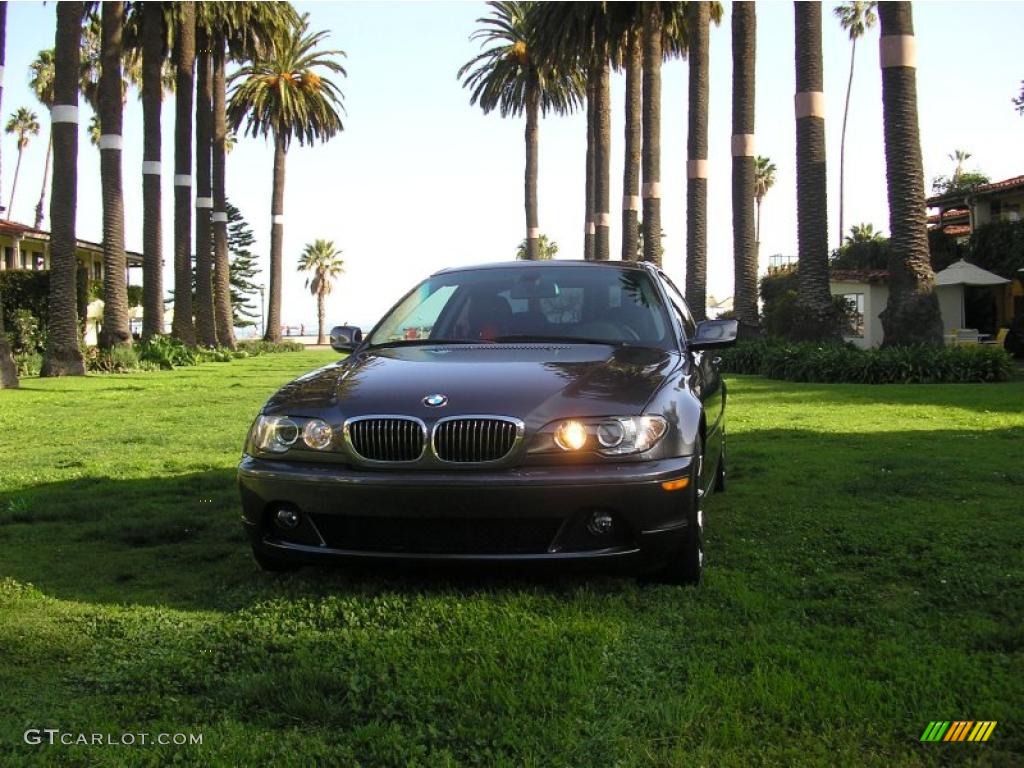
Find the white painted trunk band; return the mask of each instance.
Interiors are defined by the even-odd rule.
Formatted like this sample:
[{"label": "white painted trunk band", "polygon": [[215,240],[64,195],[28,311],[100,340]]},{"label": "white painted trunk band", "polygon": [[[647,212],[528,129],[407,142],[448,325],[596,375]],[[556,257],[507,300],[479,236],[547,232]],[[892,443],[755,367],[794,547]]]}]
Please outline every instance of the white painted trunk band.
[{"label": "white painted trunk band", "polygon": [[623,196],[623,210],[639,211],[641,207],[641,199],[639,195]]},{"label": "white painted trunk band", "polygon": [[277,224],[283,225],[285,218],[283,214],[276,214],[272,216],[272,225],[279,225]]},{"label": "white painted trunk band", "polygon": [[660,182],[647,182],[642,185],[642,197],[650,199],[660,199]]},{"label": "white painted trunk band", "polygon": [[195,202],[195,207],[198,209],[212,209],[213,205],[213,201],[212,197],[196,197]]},{"label": "white painted trunk band", "polygon": [[54,105],[51,109],[51,122],[55,124],[58,123],[78,123],[78,115],[79,111],[77,105]]},{"label": "white painted trunk band", "polygon": [[534,227],[527,229],[527,239],[535,239],[539,238],[540,232],[539,228]]},{"label": "white painted trunk band", "polygon": [[586,223],[585,234],[588,235],[594,235],[596,232],[596,227],[593,221],[589,221]]},{"label": "white painted trunk band", "polygon": [[142,163],[142,173],[148,175],[161,175],[162,169],[161,161],[148,161],[144,160]]},{"label": "white painted trunk band", "polygon": [[916,43],[914,35],[888,35],[880,38],[880,59],[882,68],[901,67],[916,68]]},{"label": "white painted trunk band", "polygon": [[187,174],[176,174],[174,177],[174,186],[192,187],[192,176]]},{"label": "white painted trunk band", "polygon": [[0,88],[2,88],[3,84],[4,73],[5,67],[1,65],[0,66]]},{"label": "white painted trunk band", "polygon": [[755,134],[734,134],[731,139],[732,155],[739,157],[751,157],[755,156]]},{"label": "white painted trunk band", "polygon": [[825,101],[823,92],[819,91],[817,92],[799,92],[795,94],[795,111],[797,119],[808,117],[825,117]]},{"label": "white painted trunk band", "polygon": [[597,214],[596,213],[597,218],[596,222],[598,226],[607,228],[611,226],[611,214],[607,212],[602,212]]},{"label": "white painted trunk band", "polygon": [[100,150],[123,150],[123,140],[121,135],[115,134],[103,134],[99,137],[99,141],[98,145]]},{"label": "white painted trunk band", "polygon": [[228,220],[228,213],[221,211],[216,211],[211,214],[211,218],[212,222],[217,223],[226,223]]},{"label": "white painted trunk band", "polygon": [[708,175],[708,160],[699,158],[693,159],[687,161],[687,177],[690,179],[707,179]]}]

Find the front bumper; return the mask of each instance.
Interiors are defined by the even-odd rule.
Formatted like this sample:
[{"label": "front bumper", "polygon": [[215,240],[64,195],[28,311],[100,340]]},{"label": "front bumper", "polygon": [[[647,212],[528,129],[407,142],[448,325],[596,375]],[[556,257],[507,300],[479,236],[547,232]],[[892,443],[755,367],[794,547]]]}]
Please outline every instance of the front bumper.
[{"label": "front bumper", "polygon": [[[694,484],[691,457],[636,463],[512,468],[492,471],[450,471],[446,472],[367,470],[242,457],[238,473],[245,527],[254,549],[270,557],[304,564],[328,560],[369,560],[511,562],[594,562],[641,571],[661,565],[681,547],[695,494],[691,490],[665,491],[662,482],[687,478]],[[281,507],[299,512],[299,525],[287,531],[273,522]],[[591,527],[595,514],[611,516],[611,530],[596,533]]]}]

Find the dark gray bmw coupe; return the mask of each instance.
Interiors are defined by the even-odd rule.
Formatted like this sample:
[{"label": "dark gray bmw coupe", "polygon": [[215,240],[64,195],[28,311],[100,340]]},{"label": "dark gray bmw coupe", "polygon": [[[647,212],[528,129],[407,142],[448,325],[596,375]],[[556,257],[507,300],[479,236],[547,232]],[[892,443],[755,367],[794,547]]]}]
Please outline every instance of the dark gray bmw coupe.
[{"label": "dark gray bmw coupe", "polygon": [[349,356],[285,385],[266,403],[251,429],[238,470],[245,524],[257,563],[275,571],[333,559],[531,563],[594,561],[678,583],[697,583],[703,570],[703,499],[725,483],[725,388],[709,350],[735,341],[735,320],[695,322],[680,292],[660,269],[643,263],[550,261],[502,263],[440,271],[407,293],[364,339],[357,328],[341,326],[332,330],[332,347]]}]

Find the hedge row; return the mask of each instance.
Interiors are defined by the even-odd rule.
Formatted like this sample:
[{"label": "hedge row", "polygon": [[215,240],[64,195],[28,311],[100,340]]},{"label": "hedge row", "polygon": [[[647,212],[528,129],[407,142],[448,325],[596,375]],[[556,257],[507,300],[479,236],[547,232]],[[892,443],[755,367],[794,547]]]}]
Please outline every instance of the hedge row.
[{"label": "hedge row", "polygon": [[981,346],[940,347],[918,346],[880,348],[864,350],[852,345],[784,342],[771,340],[742,342],[721,352],[721,371],[729,373],[762,375],[771,378],[801,382],[874,384],[965,383],[1006,381],[1011,375],[1013,368],[1011,358],[1002,348]]}]

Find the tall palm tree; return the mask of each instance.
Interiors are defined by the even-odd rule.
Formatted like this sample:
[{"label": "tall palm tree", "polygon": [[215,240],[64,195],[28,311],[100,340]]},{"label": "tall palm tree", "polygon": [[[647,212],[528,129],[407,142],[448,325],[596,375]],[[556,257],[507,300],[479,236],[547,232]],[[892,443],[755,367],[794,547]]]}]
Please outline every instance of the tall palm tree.
[{"label": "tall palm tree", "polygon": [[887,186],[890,213],[889,296],[886,308],[881,314],[885,345],[920,343],[942,345],[943,330],[929,254],[922,160],[918,121],[914,35],[911,4],[907,2],[881,2],[879,6],[881,37],[882,92]]},{"label": "tall palm tree", "polygon": [[952,185],[954,188],[958,187],[964,172],[964,163],[973,156],[969,151],[956,149],[948,155],[949,159],[955,163],[955,166],[952,178]]},{"label": "tall palm tree", "polygon": [[874,26],[877,20],[875,13],[877,2],[873,0],[851,0],[841,3],[832,10],[839,21],[841,28],[847,31],[851,44],[850,67],[845,102],[841,138],[839,182],[839,233],[841,242],[844,229],[844,186],[846,133],[855,64],[856,47],[858,39],[863,36],[868,29]]},{"label": "tall palm tree", "polygon": [[625,155],[623,173],[623,194],[621,260],[637,260],[636,245],[639,235],[641,132],[642,92],[641,87],[642,69],[641,31],[635,23],[625,33],[623,61],[625,72]]},{"label": "tall palm tree", "polygon": [[663,51],[662,40],[662,28],[663,18],[660,3],[646,2],[642,4],[643,64],[642,94],[643,98],[642,119],[642,185],[643,207],[642,232],[644,248],[643,260],[661,264],[660,238],[662,233],[660,195],[661,113],[661,68]]},{"label": "tall palm tree", "polygon": [[756,43],[756,19],[754,3],[733,3],[732,11],[733,91],[732,118],[733,125],[732,146],[732,188],[734,279],[734,306],[741,336],[753,336],[759,333],[758,290],[758,261],[754,213],[756,189],[756,166],[754,142],[755,118],[754,110]]},{"label": "tall palm tree", "polygon": [[195,327],[193,322],[191,249],[192,241],[192,124],[195,53],[195,2],[185,0],[176,5],[174,56],[176,75],[175,108],[174,197],[174,302],[172,324],[172,335],[187,344],[194,345],[196,341]]},{"label": "tall palm tree", "polygon": [[798,255],[799,261],[797,307],[799,319],[794,330],[795,337],[811,339],[839,339],[839,329],[829,289],[828,258],[826,160],[824,117],[821,4],[817,2],[803,2],[795,1],[796,132]]},{"label": "tall palm tree", "polygon": [[41,376],[85,375],[84,362],[78,339],[76,235],[78,128],[78,99],[81,29],[85,3],[69,1],[57,3],[56,12],[54,102],[51,112],[54,168],[50,210],[51,228],[51,262],[48,331]]},{"label": "tall palm tree", "polygon": [[478,104],[486,115],[497,107],[502,117],[526,115],[525,138],[526,154],[525,189],[526,233],[529,259],[539,258],[539,238],[537,181],[538,173],[538,120],[552,111],[564,114],[578,107],[582,98],[580,77],[570,68],[560,68],[542,62],[536,55],[532,29],[527,17],[534,4],[529,2],[490,2],[490,16],[477,19],[481,27],[471,35],[471,40],[480,40],[485,49],[459,69],[458,76],[471,91],[471,104]]},{"label": "tall palm tree", "polygon": [[196,341],[201,347],[215,347],[217,343],[213,291],[213,245],[211,223],[212,201],[212,144],[213,124],[212,55],[206,13],[211,6],[206,3],[198,3],[196,18],[196,65],[195,144],[195,177],[196,187],[195,210],[195,283],[194,306]]},{"label": "tall palm tree", "polygon": [[298,271],[310,273],[310,277],[306,278],[305,285],[317,299],[318,317],[318,345],[326,344],[325,323],[325,297],[332,292],[334,282],[344,271],[344,262],[340,257],[342,252],[335,248],[333,241],[318,239],[305,246],[298,263]]},{"label": "tall palm tree", "polygon": [[[48,112],[53,104],[54,56],[53,49],[40,50],[37,57],[30,65],[30,72],[29,85],[37,99]],[[52,155],[52,129],[47,138],[47,147],[44,164],[44,171],[39,198],[35,211],[34,228],[40,229],[44,220],[45,199]]]},{"label": "tall palm tree", "polygon": [[104,265],[103,288],[103,324],[99,339],[100,346],[108,349],[118,345],[130,345],[132,341],[130,326],[126,279],[127,265],[125,251],[123,183],[122,174],[122,141],[124,90],[121,67],[123,52],[124,2],[108,1],[102,3],[102,71],[100,77],[98,94],[102,133],[100,139],[102,196],[103,204],[103,251]]},{"label": "tall palm tree", "polygon": [[40,127],[36,113],[22,106],[16,112],[12,113],[5,127],[5,133],[16,136],[16,145],[18,153],[15,172],[10,195],[8,201],[7,220],[11,219],[13,212],[13,206],[23,153],[27,147],[31,136],[39,135]]},{"label": "tall palm tree", "polygon": [[[686,229],[687,236],[685,289],[686,299],[696,319],[703,320],[706,316],[707,218],[707,167],[708,143],[710,2],[701,1],[688,3],[689,62],[688,88],[687,182]],[[735,4],[733,14],[734,20],[737,13]]]},{"label": "tall palm tree", "polygon": [[340,50],[317,50],[329,32],[310,33],[308,25],[308,15],[304,15],[293,30],[274,39],[268,54],[242,67],[232,75],[231,82],[236,83],[228,107],[228,122],[236,132],[245,121],[245,132],[253,136],[272,137],[274,147],[271,242],[270,289],[266,338],[271,341],[281,340],[281,297],[285,167],[287,151],[293,138],[303,144],[329,140],[343,130],[341,116],[343,95],[328,75],[345,75],[345,70],[335,58],[345,54]]},{"label": "tall palm tree", "polygon": [[768,191],[775,185],[777,166],[766,156],[757,156],[755,160],[755,173],[754,196],[756,206],[755,253],[759,264],[760,244],[760,233],[762,216],[761,209],[763,201]]},{"label": "tall palm tree", "polygon": [[[0,295],[0,389],[11,388],[18,388],[17,370],[4,329],[3,316],[3,306],[2,295]],[[5,59],[6,37],[6,1],[0,4],[0,66],[3,66]],[[2,82],[0,82],[0,101],[2,101]]]},{"label": "tall palm tree", "polygon": [[166,45],[167,29],[165,3],[149,2],[136,6],[137,12],[141,12],[142,42],[143,161],[142,166],[143,218],[143,319],[142,338],[147,339],[164,332],[163,277],[161,162],[162,144],[161,116],[164,85],[162,72],[167,55]]}]

